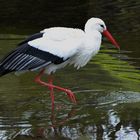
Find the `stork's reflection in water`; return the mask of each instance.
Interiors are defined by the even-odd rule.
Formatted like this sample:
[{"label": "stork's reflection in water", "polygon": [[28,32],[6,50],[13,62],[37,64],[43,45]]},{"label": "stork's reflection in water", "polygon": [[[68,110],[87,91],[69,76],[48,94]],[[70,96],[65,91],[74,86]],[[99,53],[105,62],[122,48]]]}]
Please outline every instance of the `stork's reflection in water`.
[{"label": "stork's reflection in water", "polygon": [[65,114],[60,113],[65,109],[66,106],[64,105],[56,105],[56,107],[55,108],[51,108],[51,115],[49,116],[50,120],[50,122],[48,122],[47,126],[43,125],[45,126],[36,126],[32,129],[33,128],[23,129],[19,131],[21,132],[17,132],[15,136],[12,137],[15,139],[19,139],[17,140],[24,139],[28,140],[33,139],[37,140],[40,139],[38,140],[42,139],[40,140],[52,139],[69,139],[62,135],[63,131],[67,131],[64,126],[65,125],[76,115],[77,110],[76,108],[72,106],[70,110],[70,111]]}]

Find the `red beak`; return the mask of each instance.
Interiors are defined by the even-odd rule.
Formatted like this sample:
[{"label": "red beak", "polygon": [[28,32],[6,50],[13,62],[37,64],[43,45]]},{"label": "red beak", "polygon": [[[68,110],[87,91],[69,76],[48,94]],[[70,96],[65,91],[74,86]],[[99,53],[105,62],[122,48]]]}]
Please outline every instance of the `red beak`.
[{"label": "red beak", "polygon": [[120,49],[120,47],[116,41],[108,30],[104,30],[103,33],[104,36],[117,48]]}]

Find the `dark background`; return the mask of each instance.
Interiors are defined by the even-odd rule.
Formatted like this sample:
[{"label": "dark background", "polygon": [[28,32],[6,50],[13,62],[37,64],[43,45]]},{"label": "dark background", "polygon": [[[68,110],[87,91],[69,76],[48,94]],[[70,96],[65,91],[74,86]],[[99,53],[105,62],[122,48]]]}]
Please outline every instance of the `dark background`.
[{"label": "dark background", "polygon": [[12,30],[14,33],[14,29],[17,28],[17,30],[22,29],[27,30],[27,32],[33,29],[37,30],[40,29],[53,26],[59,26],[78,27],[83,28],[86,21],[91,17],[97,17],[101,18],[106,21],[106,22],[111,30],[115,30],[116,27],[116,33],[121,32],[133,32],[137,27],[137,30],[140,30],[140,19],[140,9],[139,11],[140,4],[139,0],[128,0],[130,1],[122,0],[123,1],[117,0],[68,0],[70,1],[64,0],[11,0],[13,1],[7,0],[0,0],[0,27],[6,30],[1,30],[1,32],[10,31]]}]

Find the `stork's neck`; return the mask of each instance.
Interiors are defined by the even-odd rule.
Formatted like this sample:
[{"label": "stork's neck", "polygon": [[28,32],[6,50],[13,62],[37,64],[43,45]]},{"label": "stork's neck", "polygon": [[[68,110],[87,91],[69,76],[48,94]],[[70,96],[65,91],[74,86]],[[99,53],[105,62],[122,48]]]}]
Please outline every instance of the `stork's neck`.
[{"label": "stork's neck", "polygon": [[91,49],[93,51],[97,51],[98,53],[99,48],[100,50],[101,40],[102,36],[100,32],[96,30],[92,30],[91,32],[91,30],[87,30],[86,32],[85,30],[85,45],[88,50],[88,48]]},{"label": "stork's neck", "polygon": [[81,47],[74,58],[71,62],[71,64],[75,64],[73,65],[78,68],[82,67],[87,64],[87,63],[92,57],[93,56],[97,54],[100,48],[101,42],[101,36],[100,32],[96,31],[92,31],[94,32],[85,32],[84,45],[81,46]]}]

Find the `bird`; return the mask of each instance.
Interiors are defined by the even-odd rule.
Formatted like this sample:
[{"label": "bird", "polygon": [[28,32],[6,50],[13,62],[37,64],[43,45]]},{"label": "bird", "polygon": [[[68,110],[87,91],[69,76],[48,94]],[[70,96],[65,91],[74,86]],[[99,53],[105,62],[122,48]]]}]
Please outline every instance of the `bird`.
[{"label": "bird", "polygon": [[[105,36],[115,47],[119,49],[120,47],[107,28],[104,21],[99,18],[93,17],[88,19],[85,25],[84,30],[78,28],[60,27],[53,27],[47,28],[41,31],[30,36],[23,41],[18,44],[16,48],[3,58],[0,62],[0,76],[2,76],[12,72],[20,73],[21,72],[34,71],[38,71],[39,73],[35,78],[35,82],[48,88],[50,91],[52,106],[54,106],[54,89],[62,91],[68,96],[73,103],[77,103],[74,93],[69,89],[64,88],[53,84],[52,75],[57,71],[55,70],[61,69],[68,65],[72,65],[78,69],[85,66],[91,59],[94,56],[99,52],[102,40],[102,36]],[[48,75],[48,82],[41,80],[43,75]]]}]

